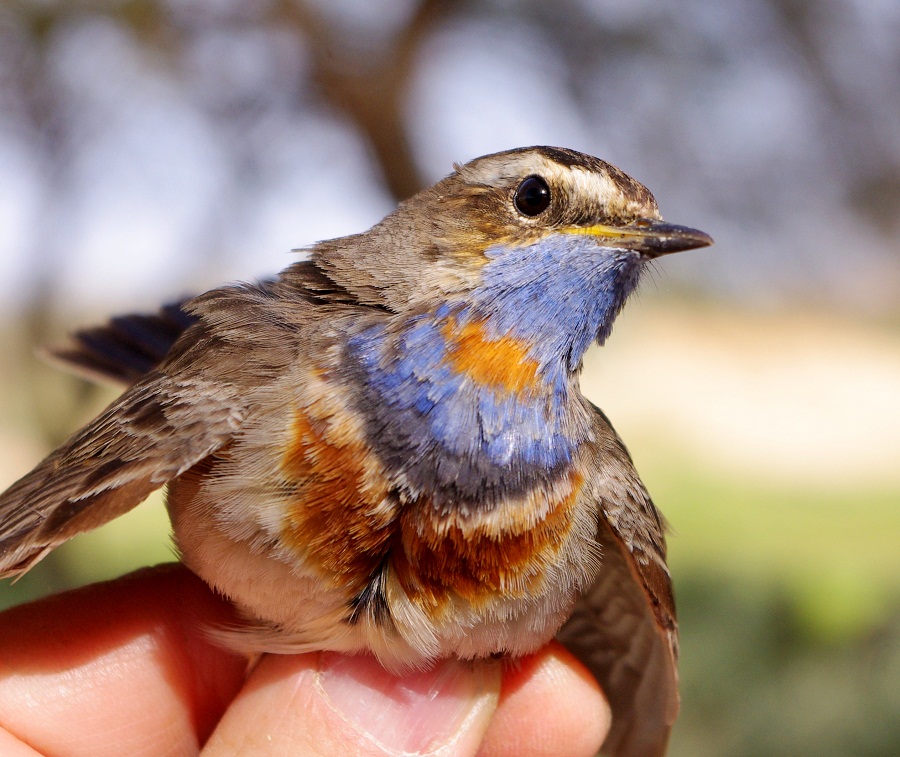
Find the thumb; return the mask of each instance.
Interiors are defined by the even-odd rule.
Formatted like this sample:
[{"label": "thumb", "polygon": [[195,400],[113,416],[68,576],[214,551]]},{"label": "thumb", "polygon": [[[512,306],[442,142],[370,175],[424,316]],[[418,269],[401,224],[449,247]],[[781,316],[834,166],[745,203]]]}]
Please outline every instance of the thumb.
[{"label": "thumb", "polygon": [[497,704],[501,677],[500,663],[443,661],[431,670],[397,677],[385,671],[373,657],[364,656],[347,657],[329,652],[304,655],[264,657],[219,723],[203,751],[203,757],[226,755],[317,755],[383,757],[400,753],[456,757],[475,755]]}]

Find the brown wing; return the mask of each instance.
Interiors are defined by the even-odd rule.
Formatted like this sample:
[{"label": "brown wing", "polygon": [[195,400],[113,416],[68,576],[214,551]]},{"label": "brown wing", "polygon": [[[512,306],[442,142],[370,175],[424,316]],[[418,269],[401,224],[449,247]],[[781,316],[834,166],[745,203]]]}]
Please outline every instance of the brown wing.
[{"label": "brown wing", "polygon": [[616,757],[653,757],[664,755],[679,706],[677,667],[677,627],[671,583],[665,564],[664,525],[633,468],[629,455],[604,416],[599,414],[602,443],[597,455],[597,498],[601,508],[597,536],[601,549],[601,569],[595,582],[579,601],[571,618],[557,636],[592,672],[608,697],[613,714],[611,730],[601,752]]},{"label": "brown wing", "polygon": [[670,731],[677,715],[679,703],[675,651],[675,633],[659,627],[648,595],[630,557],[608,526],[600,526],[600,538],[603,551],[601,576],[579,602],[573,615],[557,636],[591,671],[600,683],[610,702],[613,715],[612,729],[603,747],[603,753],[620,757],[651,757],[665,753]]},{"label": "brown wing", "polygon": [[220,288],[151,316],[126,316],[92,332],[87,340],[77,338],[68,352],[56,353],[61,360],[118,381],[136,381],[117,401],[0,496],[0,577],[23,573],[56,546],[76,534],[98,526],[131,509],[151,493],[227,443],[240,426],[254,391],[283,373],[306,347],[306,336],[319,321],[353,303],[352,298],[309,263],[297,263],[277,279],[251,285]]},{"label": "brown wing", "polygon": [[[277,279],[264,280],[251,287],[225,288],[208,293],[194,300],[187,299],[164,306],[154,313],[135,313],[117,316],[102,325],[79,330],[71,334],[68,345],[46,351],[46,357],[67,369],[88,379],[127,385],[134,384],[159,366],[167,357],[181,335],[200,320],[198,312],[209,310],[210,299],[214,300],[212,309],[226,314],[229,327],[250,314],[258,319],[256,325],[262,329],[271,324],[271,316],[280,312],[279,302],[293,301],[316,307],[358,304],[351,294],[337,285],[308,260],[292,265]],[[243,314],[230,307],[222,307],[221,296],[224,292],[230,300],[245,306]],[[218,317],[207,311],[207,316]]]},{"label": "brown wing", "polygon": [[78,533],[92,529],[131,509],[156,489],[200,461],[228,440],[241,422],[233,389],[198,379],[192,381],[154,372],[132,387],[100,415],[49,456],[32,471],[0,495],[0,577],[19,574],[29,569],[53,548]]}]

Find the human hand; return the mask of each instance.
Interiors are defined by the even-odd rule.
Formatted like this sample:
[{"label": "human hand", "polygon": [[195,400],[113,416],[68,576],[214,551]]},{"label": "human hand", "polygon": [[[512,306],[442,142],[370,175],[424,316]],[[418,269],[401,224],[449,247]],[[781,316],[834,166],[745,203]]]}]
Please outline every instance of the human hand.
[{"label": "human hand", "polygon": [[487,757],[595,754],[609,727],[610,710],[592,677],[556,642],[514,665],[493,661],[470,663],[445,660],[432,671],[397,678],[385,672],[372,658],[325,653],[265,656],[247,675],[247,659],[212,644],[203,629],[230,620],[230,607],[181,565],[164,565],[11,609],[0,615],[0,753],[9,757],[139,755],[311,755],[383,757],[397,753]]}]

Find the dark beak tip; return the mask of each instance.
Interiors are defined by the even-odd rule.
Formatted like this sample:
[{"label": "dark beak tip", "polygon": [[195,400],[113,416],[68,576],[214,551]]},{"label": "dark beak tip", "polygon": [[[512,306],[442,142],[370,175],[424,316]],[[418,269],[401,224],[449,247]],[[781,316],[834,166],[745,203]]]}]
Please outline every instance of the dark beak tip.
[{"label": "dark beak tip", "polygon": [[647,231],[649,231],[647,247],[645,251],[650,257],[706,247],[714,244],[713,238],[707,233],[694,228],[661,222],[656,222],[648,225]]},{"label": "dark beak tip", "polygon": [[689,238],[685,238],[684,241],[690,245],[684,248],[685,250],[701,248],[714,245],[714,239],[709,234],[695,229],[693,235]]}]

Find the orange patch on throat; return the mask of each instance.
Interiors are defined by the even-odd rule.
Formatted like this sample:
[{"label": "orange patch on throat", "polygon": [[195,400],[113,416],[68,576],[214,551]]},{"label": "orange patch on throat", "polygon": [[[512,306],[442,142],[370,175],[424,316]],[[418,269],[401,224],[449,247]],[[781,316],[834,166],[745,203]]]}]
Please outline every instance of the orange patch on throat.
[{"label": "orange patch on throat", "polygon": [[381,507],[387,493],[387,486],[378,471],[371,470],[373,465],[361,440],[337,433],[330,437],[328,420],[312,419],[299,407],[295,412],[288,445],[282,458],[281,469],[286,487],[290,489],[283,529],[284,541],[334,581],[355,591],[362,587],[379,567],[389,547],[395,525],[394,515]]},{"label": "orange patch on throat", "polygon": [[533,391],[537,388],[539,363],[529,356],[527,348],[520,342],[509,336],[489,340],[483,322],[468,322],[458,329],[455,319],[450,319],[441,331],[448,344],[448,351],[445,360],[455,372],[465,374],[478,384],[510,393]]}]

